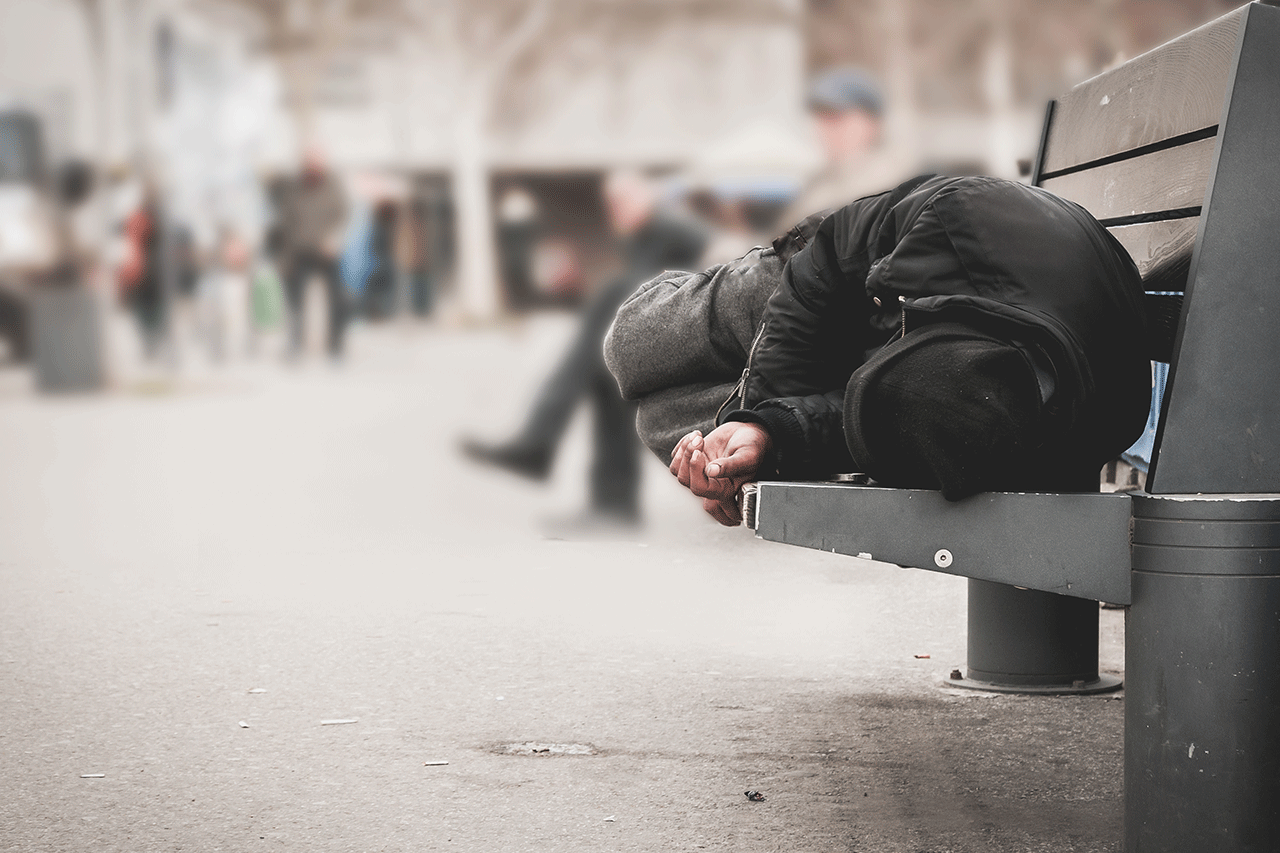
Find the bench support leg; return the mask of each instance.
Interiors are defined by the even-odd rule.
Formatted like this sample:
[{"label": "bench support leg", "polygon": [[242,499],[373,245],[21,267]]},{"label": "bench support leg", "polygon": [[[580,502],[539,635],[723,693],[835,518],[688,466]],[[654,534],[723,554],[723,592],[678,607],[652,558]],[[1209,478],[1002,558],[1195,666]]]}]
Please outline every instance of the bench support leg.
[{"label": "bench support leg", "polygon": [[1154,497],[1134,499],[1133,595],[1126,630],[1125,765],[1126,847],[1128,853],[1171,851],[1274,851],[1280,843],[1280,551],[1280,499],[1188,498],[1162,500]]},{"label": "bench support leg", "polygon": [[970,578],[968,593],[968,656],[966,678],[949,682],[955,686],[1002,692],[1054,694],[1102,692],[1120,687],[1120,679],[1098,675],[1098,604],[1093,601]]}]

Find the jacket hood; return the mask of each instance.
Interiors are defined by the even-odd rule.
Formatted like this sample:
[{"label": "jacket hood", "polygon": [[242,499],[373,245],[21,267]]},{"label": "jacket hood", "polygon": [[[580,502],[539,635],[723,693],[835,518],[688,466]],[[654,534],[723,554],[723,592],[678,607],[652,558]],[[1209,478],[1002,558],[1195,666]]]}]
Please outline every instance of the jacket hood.
[{"label": "jacket hood", "polygon": [[939,489],[948,500],[956,500],[983,490],[1027,487],[1019,475],[1028,469],[1018,461],[1040,450],[1058,431],[1053,418],[1047,413],[1032,358],[1024,348],[958,323],[940,322],[915,330],[885,347],[851,375],[844,397],[843,425],[848,449],[858,468],[888,486]]},{"label": "jacket hood", "polygon": [[865,291],[883,307],[897,306],[906,327],[942,320],[958,320],[979,329],[1016,336],[1040,348],[1053,365],[1069,421],[1098,419],[1098,409],[1137,408],[1130,400],[1134,371],[1147,365],[1134,343],[1145,335],[1140,278],[1132,260],[1100,223],[1082,208],[1039,188],[991,178],[927,180],[894,207],[882,225],[875,242],[886,253],[872,262]]}]

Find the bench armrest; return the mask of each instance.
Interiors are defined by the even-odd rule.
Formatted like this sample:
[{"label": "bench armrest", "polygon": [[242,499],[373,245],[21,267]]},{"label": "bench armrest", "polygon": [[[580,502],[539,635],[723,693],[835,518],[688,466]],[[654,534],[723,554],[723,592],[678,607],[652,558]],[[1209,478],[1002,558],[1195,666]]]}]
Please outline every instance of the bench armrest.
[{"label": "bench armrest", "polygon": [[756,535],[763,539],[874,560],[1118,604],[1130,603],[1131,533],[1131,498],[1125,493],[982,493],[958,502],[947,502],[938,492],[831,483],[793,482],[762,482],[756,485],[752,511]]}]

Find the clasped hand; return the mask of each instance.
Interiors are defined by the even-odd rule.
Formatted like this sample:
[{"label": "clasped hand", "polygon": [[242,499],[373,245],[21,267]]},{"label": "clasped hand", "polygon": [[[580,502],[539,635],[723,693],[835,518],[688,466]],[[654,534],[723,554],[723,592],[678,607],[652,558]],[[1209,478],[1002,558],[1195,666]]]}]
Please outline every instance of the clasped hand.
[{"label": "clasped hand", "polygon": [[672,451],[670,470],[683,486],[702,499],[704,510],[724,526],[735,526],[741,523],[739,493],[743,484],[755,480],[772,448],[772,441],[768,432],[758,424],[743,422],[727,422],[704,436],[697,429],[683,437]]}]

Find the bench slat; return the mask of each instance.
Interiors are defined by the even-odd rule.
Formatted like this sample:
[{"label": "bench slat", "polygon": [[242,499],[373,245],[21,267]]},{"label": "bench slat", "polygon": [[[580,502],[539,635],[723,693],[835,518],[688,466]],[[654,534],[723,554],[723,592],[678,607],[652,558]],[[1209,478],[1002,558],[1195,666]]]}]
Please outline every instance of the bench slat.
[{"label": "bench slat", "polygon": [[1083,83],[1058,99],[1041,169],[1045,179],[1060,171],[1219,124],[1244,6],[1115,69]]},{"label": "bench slat", "polygon": [[1114,220],[1150,215],[1154,218],[1164,218],[1160,213],[1201,207],[1210,174],[1216,139],[1212,137],[1177,147],[1044,181],[1042,187],[1081,205],[1105,224],[1113,224]]},{"label": "bench slat", "polygon": [[1199,225],[1199,217],[1114,227],[1109,229],[1134,260],[1146,284],[1146,290],[1183,292]]}]

